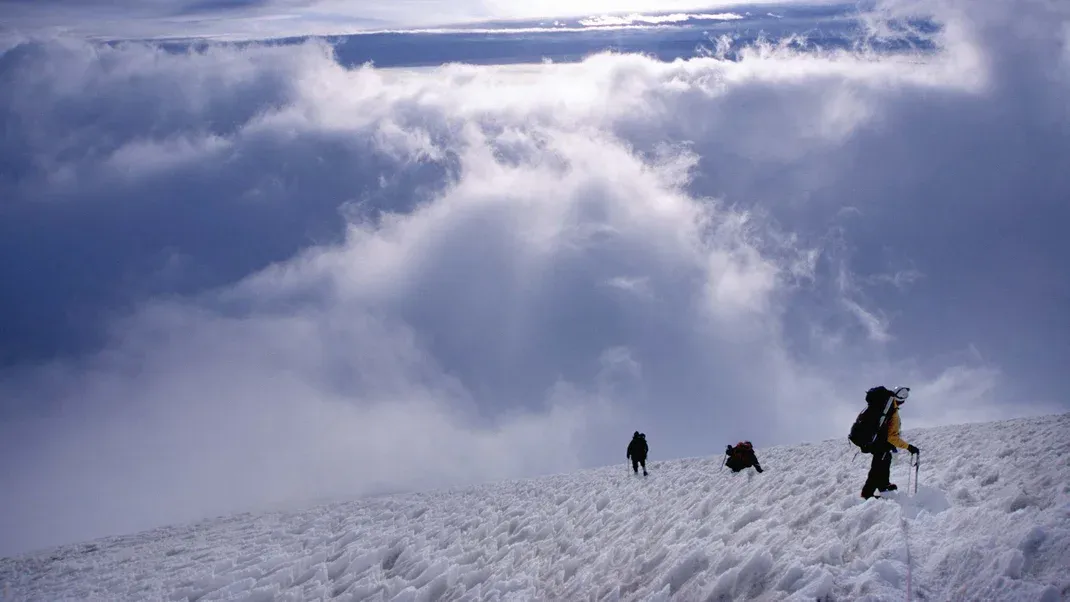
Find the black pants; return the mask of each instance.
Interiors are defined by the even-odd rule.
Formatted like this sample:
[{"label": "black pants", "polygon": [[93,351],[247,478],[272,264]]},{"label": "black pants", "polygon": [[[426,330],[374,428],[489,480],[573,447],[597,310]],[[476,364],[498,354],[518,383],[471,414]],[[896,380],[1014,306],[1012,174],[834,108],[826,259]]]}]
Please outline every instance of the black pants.
[{"label": "black pants", "polygon": [[646,473],[645,462],[645,457],[641,458],[633,457],[631,459],[632,461],[633,471],[638,474],[638,469],[641,464],[644,474]]},{"label": "black pants", "polygon": [[756,472],[760,473],[764,471],[756,460],[756,459],[749,462],[745,460],[739,461],[735,460],[730,457],[726,462],[726,466],[732,470],[732,472],[736,473],[752,466],[755,468]]},{"label": "black pants", "polygon": [[875,491],[886,491],[890,485],[890,471],[892,459],[892,451],[893,447],[890,443],[874,450],[870,469],[861,493],[862,497],[867,498],[872,497]]}]

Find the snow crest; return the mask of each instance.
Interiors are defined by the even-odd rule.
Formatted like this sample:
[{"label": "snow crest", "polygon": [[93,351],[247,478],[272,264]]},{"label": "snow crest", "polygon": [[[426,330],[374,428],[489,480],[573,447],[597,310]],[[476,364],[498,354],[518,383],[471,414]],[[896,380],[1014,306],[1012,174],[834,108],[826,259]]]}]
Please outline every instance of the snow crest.
[{"label": "snow crest", "polygon": [[86,543],[0,560],[2,600],[108,599],[113,600],[528,600],[904,600],[909,586],[915,600],[1063,600],[1070,590],[1070,470],[1069,415],[904,432],[907,439],[922,449],[917,493],[907,490],[909,456],[898,454],[892,476],[901,488],[879,500],[861,500],[858,493],[870,461],[843,440],[757,450],[765,472],[732,473],[720,466],[720,457],[652,462],[650,477],[635,476],[625,465],[461,489],[374,498],[290,512],[247,514]]}]

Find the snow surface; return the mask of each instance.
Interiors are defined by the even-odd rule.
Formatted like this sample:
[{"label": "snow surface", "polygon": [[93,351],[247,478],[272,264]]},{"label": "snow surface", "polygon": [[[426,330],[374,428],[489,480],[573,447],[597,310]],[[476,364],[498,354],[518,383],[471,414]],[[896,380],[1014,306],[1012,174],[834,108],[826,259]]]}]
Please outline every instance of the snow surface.
[{"label": "snow surface", "polygon": [[[149,600],[805,600],[1026,600],[1048,602],[1070,599],[1070,415],[903,432],[921,450],[920,483],[916,497],[906,494],[910,456],[899,454],[892,475],[903,491],[865,502],[858,495],[870,461],[842,440],[757,450],[765,473],[720,469],[722,456],[649,463],[650,477],[637,477],[623,464],[570,474],[446,491],[390,496],[329,505],[301,511],[247,514],[69,546],[0,561],[2,600],[126,599]],[[653,458],[659,443],[651,433]]]}]

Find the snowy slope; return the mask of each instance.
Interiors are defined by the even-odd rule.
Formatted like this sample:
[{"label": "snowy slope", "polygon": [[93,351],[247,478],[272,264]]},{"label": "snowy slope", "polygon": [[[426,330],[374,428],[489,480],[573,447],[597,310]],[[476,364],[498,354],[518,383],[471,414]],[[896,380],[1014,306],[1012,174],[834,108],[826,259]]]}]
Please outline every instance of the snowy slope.
[{"label": "snowy slope", "polygon": [[[651,463],[651,477],[633,477],[624,464],[565,475],[457,490],[376,498],[295,512],[239,516],[59,548],[30,556],[0,560],[4,599],[297,600],[1024,600],[1054,602],[1070,596],[1070,420],[1070,415],[911,431],[904,436],[922,449],[919,494],[864,501],[857,496],[869,463],[843,440],[757,450],[766,473],[720,471],[721,456]],[[909,456],[901,454],[893,467],[893,479],[906,489]],[[658,440],[651,434],[652,460],[657,458]]]}]

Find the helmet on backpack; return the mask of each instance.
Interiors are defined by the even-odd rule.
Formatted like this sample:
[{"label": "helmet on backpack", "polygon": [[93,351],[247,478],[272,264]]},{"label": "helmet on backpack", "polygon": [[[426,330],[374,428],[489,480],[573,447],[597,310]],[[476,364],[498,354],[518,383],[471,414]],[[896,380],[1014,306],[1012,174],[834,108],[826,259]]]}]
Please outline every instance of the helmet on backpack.
[{"label": "helmet on backpack", "polygon": [[907,399],[910,391],[909,387],[899,387],[894,390],[890,390],[883,386],[878,386],[867,390],[865,397],[868,406],[859,413],[850,430],[848,437],[849,441],[855,445],[864,453],[870,453],[878,439],[886,430],[888,417],[898,405]]}]

